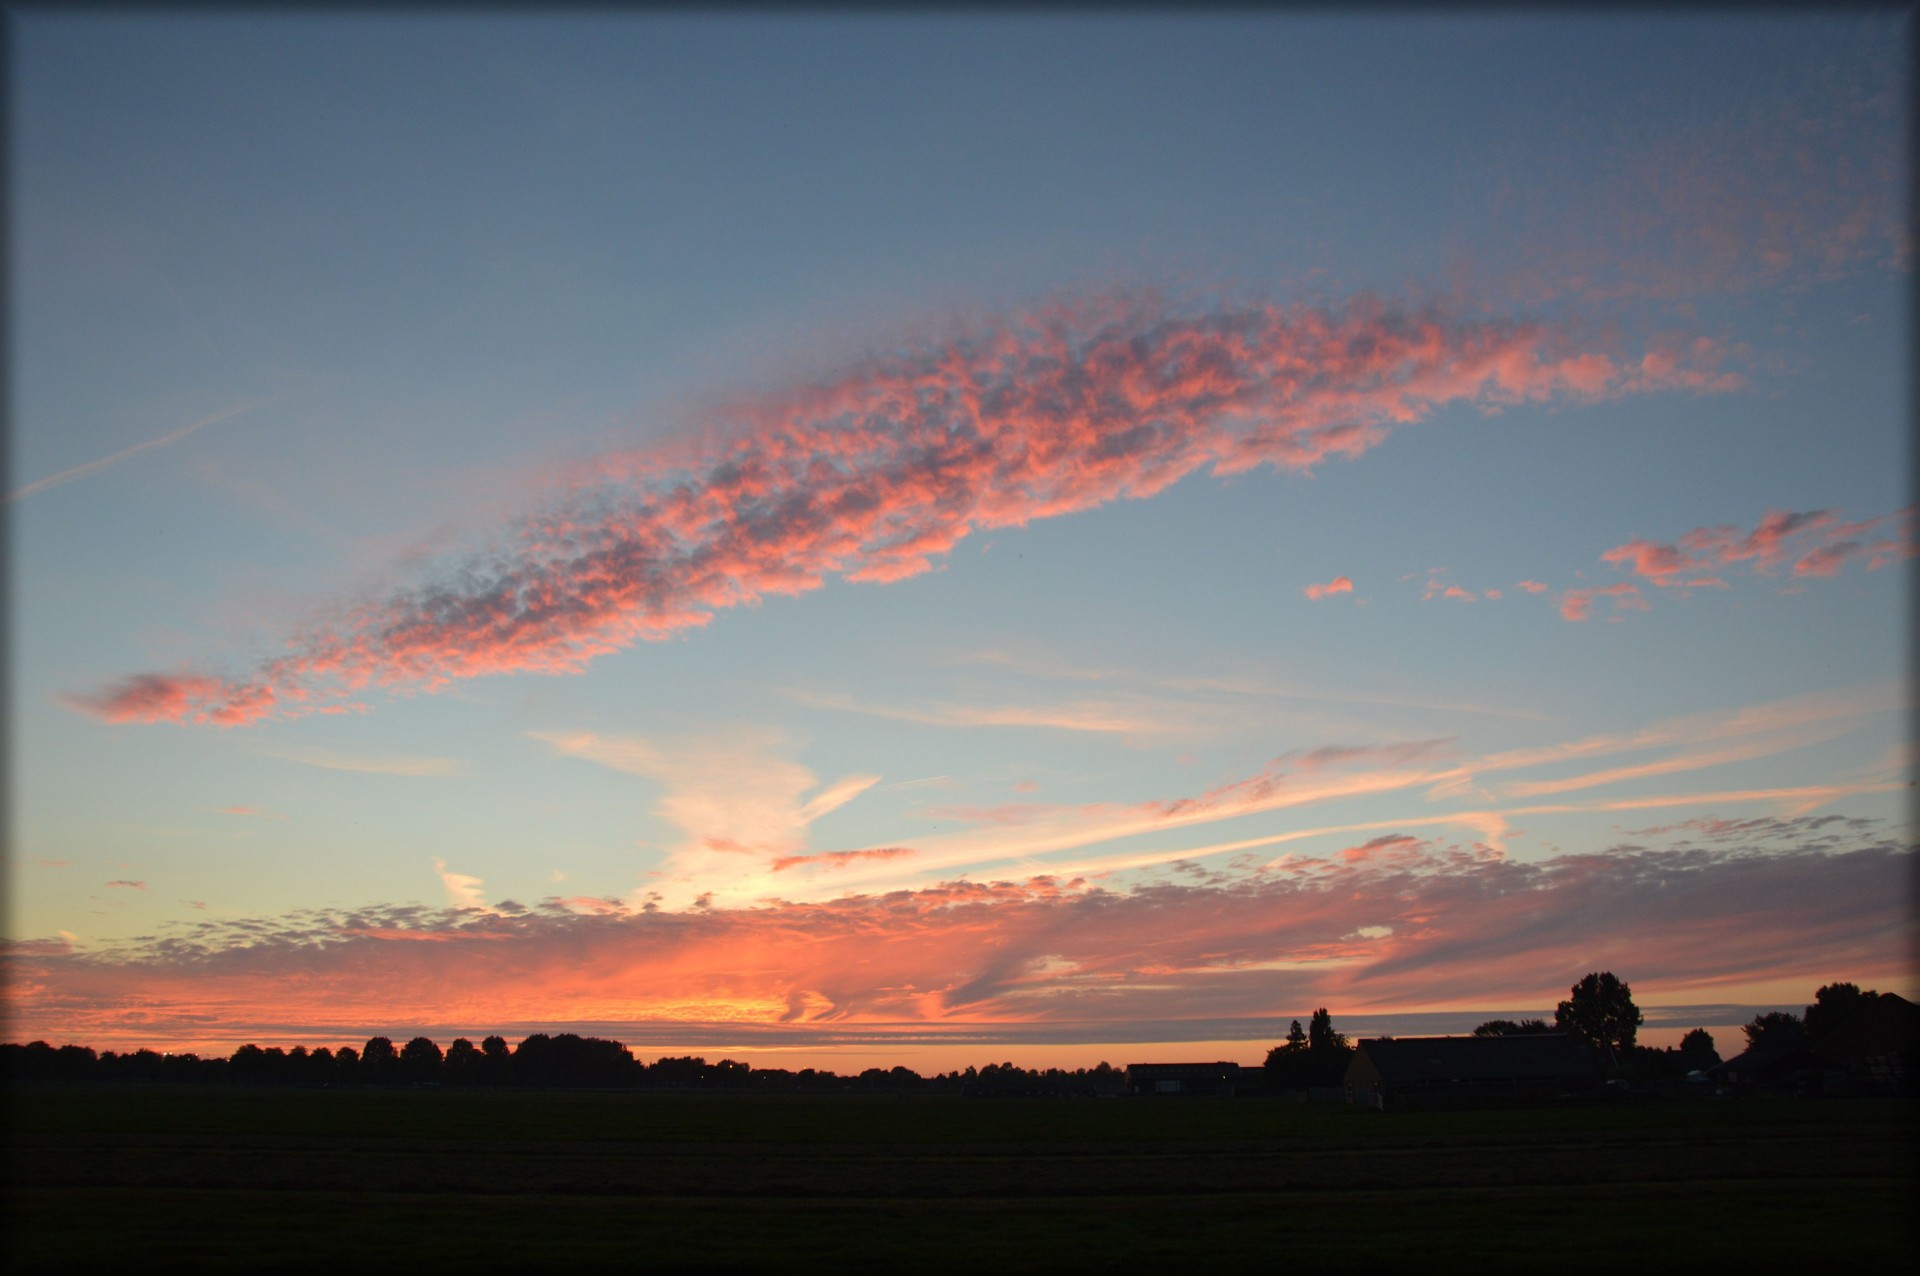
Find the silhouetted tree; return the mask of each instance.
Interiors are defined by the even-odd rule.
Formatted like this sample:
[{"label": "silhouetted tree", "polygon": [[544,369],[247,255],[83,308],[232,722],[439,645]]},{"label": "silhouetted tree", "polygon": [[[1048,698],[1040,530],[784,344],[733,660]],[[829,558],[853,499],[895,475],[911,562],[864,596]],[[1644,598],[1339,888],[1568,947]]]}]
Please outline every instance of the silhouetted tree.
[{"label": "silhouetted tree", "polygon": [[1805,1008],[1803,1023],[1806,1035],[1815,1042],[1823,1039],[1858,1009],[1876,1000],[1880,994],[1876,991],[1863,991],[1854,983],[1834,983],[1817,989],[1814,1003]]},{"label": "silhouetted tree", "polygon": [[1574,1034],[1599,1051],[1620,1051],[1633,1046],[1644,1015],[1631,999],[1630,987],[1610,972],[1591,972],[1572,987],[1570,999],[1560,1002],[1555,1011],[1555,1028]]},{"label": "silhouetted tree", "polygon": [[439,1080],[442,1060],[442,1051],[435,1042],[424,1036],[416,1036],[408,1041],[401,1053],[400,1058],[404,1077],[411,1083],[427,1083]]},{"label": "silhouetted tree", "polygon": [[1793,1038],[1804,1039],[1806,1034],[1800,1017],[1786,1011],[1775,1011],[1758,1015],[1743,1027],[1749,1049]]},{"label": "silhouetted tree", "polygon": [[469,1039],[462,1037],[454,1040],[447,1049],[443,1067],[445,1079],[449,1085],[469,1085],[478,1083],[481,1079],[486,1057]]},{"label": "silhouetted tree", "polygon": [[1679,1044],[1679,1051],[1684,1065],[1691,1070],[1703,1070],[1715,1066],[1721,1061],[1710,1033],[1705,1028],[1697,1028],[1685,1033]]},{"label": "silhouetted tree", "polygon": [[228,1074],[231,1081],[237,1084],[258,1084],[265,1077],[265,1052],[255,1044],[247,1043],[236,1049],[228,1060]]},{"label": "silhouetted tree", "polygon": [[1296,1018],[1291,1024],[1286,1042],[1270,1049],[1263,1064],[1269,1091],[1280,1092],[1304,1089],[1312,1084],[1308,1036]]},{"label": "silhouetted tree", "polygon": [[509,1084],[511,1078],[511,1055],[507,1042],[500,1035],[488,1035],[481,1044],[482,1062],[481,1075],[487,1084],[497,1086]]},{"label": "silhouetted tree", "polygon": [[1323,1007],[1315,1010],[1310,1020],[1307,1033],[1310,1084],[1322,1086],[1338,1085],[1342,1080],[1354,1050],[1344,1035],[1333,1029],[1329,1011]]},{"label": "silhouetted tree", "polygon": [[334,1068],[335,1078],[342,1084],[355,1084],[361,1081],[360,1060],[359,1053],[351,1046],[343,1046],[334,1054]]},{"label": "silhouetted tree", "polygon": [[1542,1019],[1530,1018],[1517,1021],[1498,1019],[1486,1021],[1472,1030],[1471,1035],[1477,1037],[1495,1037],[1515,1035],[1532,1035],[1552,1032],[1553,1028]]},{"label": "silhouetted tree", "polygon": [[[550,1037],[546,1034],[530,1034],[512,1055],[515,1084],[530,1085],[609,1086],[630,1085],[639,1079],[637,1066],[629,1051],[617,1042],[565,1033]],[[707,1070],[704,1060],[699,1060],[697,1071],[703,1075]]]},{"label": "silhouetted tree", "polygon": [[384,1036],[376,1036],[368,1040],[361,1051],[358,1070],[363,1082],[373,1084],[385,1084],[398,1080],[399,1058],[390,1039]]}]

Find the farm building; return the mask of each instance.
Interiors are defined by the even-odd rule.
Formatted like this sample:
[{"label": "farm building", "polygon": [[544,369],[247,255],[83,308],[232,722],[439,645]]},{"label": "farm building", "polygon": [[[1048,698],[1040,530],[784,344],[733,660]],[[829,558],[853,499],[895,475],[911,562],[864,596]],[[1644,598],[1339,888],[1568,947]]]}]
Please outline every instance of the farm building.
[{"label": "farm building", "polygon": [[1597,1088],[1603,1079],[1600,1066],[1582,1043],[1563,1033],[1544,1033],[1486,1037],[1379,1038],[1360,1042],[1344,1076],[1349,1101],[1379,1107],[1447,1105],[1548,1097]]},{"label": "farm building", "polygon": [[1259,1072],[1230,1062],[1203,1063],[1163,1063],[1129,1064],[1126,1068],[1126,1093],[1130,1095],[1233,1095],[1259,1089]]},{"label": "farm building", "polygon": [[1881,993],[1838,1025],[1817,1047],[1822,1055],[1845,1070],[1847,1093],[1885,1095],[1911,1093],[1915,1086],[1915,1063],[1920,1060],[1920,1007],[1896,994]]},{"label": "farm building", "polygon": [[1757,1045],[1709,1069],[1707,1075],[1721,1084],[1743,1090],[1786,1093],[1817,1094],[1833,1089],[1843,1070],[1820,1053],[1799,1033],[1788,1033],[1774,1040]]}]

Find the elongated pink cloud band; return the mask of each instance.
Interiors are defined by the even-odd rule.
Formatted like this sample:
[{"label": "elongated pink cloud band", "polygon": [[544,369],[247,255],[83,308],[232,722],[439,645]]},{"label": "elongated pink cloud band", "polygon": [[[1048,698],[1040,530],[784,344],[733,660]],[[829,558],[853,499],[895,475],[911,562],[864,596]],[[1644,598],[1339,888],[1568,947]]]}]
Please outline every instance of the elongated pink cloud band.
[{"label": "elongated pink cloud band", "polygon": [[921,574],[969,534],[1155,494],[1203,467],[1223,475],[1266,465],[1295,470],[1367,451],[1390,430],[1448,404],[1504,405],[1663,390],[1728,389],[1736,380],[1713,370],[1713,351],[1695,349],[1688,365],[1661,351],[1633,361],[1575,347],[1565,333],[1541,324],[1485,322],[1429,311],[1409,314],[1366,299],[1335,309],[1248,307],[1188,317],[1152,300],[1110,297],[1017,315],[964,338],[879,359],[841,378],[737,411],[719,442],[676,462],[663,453],[603,458],[598,479],[513,529],[498,552],[473,557],[426,584],[370,599],[321,619],[251,675],[145,674],[69,703],[109,721],[240,724],[334,707],[365,689],[430,690],[452,681],[501,672],[576,672],[594,657],[706,623],[718,609],[818,588],[829,575],[882,583]]},{"label": "elongated pink cloud band", "polygon": [[1344,593],[1352,593],[1354,586],[1350,577],[1341,574],[1325,584],[1319,583],[1309,584],[1304,589],[1305,596],[1310,600],[1315,600]]}]

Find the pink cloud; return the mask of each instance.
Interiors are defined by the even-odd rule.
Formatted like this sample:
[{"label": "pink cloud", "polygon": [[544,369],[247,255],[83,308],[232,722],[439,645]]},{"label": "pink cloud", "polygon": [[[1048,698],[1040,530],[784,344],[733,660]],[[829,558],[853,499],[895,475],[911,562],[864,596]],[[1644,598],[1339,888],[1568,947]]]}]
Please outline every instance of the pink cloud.
[{"label": "pink cloud", "polygon": [[1337,853],[1337,858],[1344,863],[1353,864],[1390,858],[1396,853],[1409,854],[1417,853],[1423,843],[1418,839],[1407,835],[1395,834],[1376,837],[1356,846],[1346,848]]},{"label": "pink cloud", "polygon": [[1842,521],[1834,510],[1770,511],[1749,531],[1728,525],[1694,527],[1671,543],[1637,539],[1604,552],[1601,560],[1629,570],[1663,588],[1727,587],[1726,581],[1712,574],[1734,564],[1744,564],[1757,573],[1768,574],[1792,558],[1794,577],[1832,577],[1853,561],[1865,560],[1870,571],[1915,555],[1914,506],[1858,522]]},{"label": "pink cloud", "polygon": [[1633,584],[1624,582],[1606,586],[1596,586],[1570,589],[1561,594],[1560,611],[1565,621],[1580,622],[1589,619],[1594,601],[1601,598],[1611,598],[1615,613],[1625,609],[1646,611],[1650,608],[1639,588]]},{"label": "pink cloud", "polygon": [[107,888],[119,888],[134,889],[144,891],[148,889],[147,883],[143,881],[122,879],[117,879],[106,883]]},{"label": "pink cloud", "polygon": [[924,573],[968,535],[1156,494],[1199,469],[1226,476],[1264,465],[1298,471],[1365,452],[1392,431],[1449,404],[1499,407],[1698,387],[1684,360],[1656,365],[1574,347],[1568,334],[1543,324],[1482,321],[1436,310],[1401,311],[1366,298],[1335,308],[1257,306],[1188,315],[1149,297],[1106,296],[1018,313],[957,340],[876,359],[841,377],[737,408],[705,438],[658,451],[602,457],[556,505],[507,529],[500,545],[405,587],[315,617],[279,656],[240,676],[147,673],[66,703],[108,721],[243,724],[331,708],[372,687],[402,694],[496,673],[577,673],[597,656],[702,626],[719,610],[819,588],[830,577],[885,583]]},{"label": "pink cloud", "polygon": [[1354,586],[1350,577],[1341,575],[1324,584],[1308,584],[1303,591],[1308,599],[1315,600],[1343,593],[1352,593]]},{"label": "pink cloud", "polygon": [[1549,588],[1546,584],[1532,580],[1524,580],[1517,583],[1516,588],[1531,594],[1547,592]]},{"label": "pink cloud", "polygon": [[1658,130],[1585,158],[1579,170],[1553,172],[1535,163],[1498,185],[1499,203],[1490,209],[1485,229],[1498,250],[1484,265],[1489,274],[1509,276],[1511,291],[1532,298],[1576,297],[1591,302],[1622,298],[1682,299],[1834,279],[1865,270],[1903,270],[1909,252],[1899,138],[1903,98],[1898,56],[1890,52],[1875,65],[1857,60],[1842,75],[1824,67],[1819,82],[1774,86],[1764,106],[1747,105],[1734,114],[1662,121]]}]

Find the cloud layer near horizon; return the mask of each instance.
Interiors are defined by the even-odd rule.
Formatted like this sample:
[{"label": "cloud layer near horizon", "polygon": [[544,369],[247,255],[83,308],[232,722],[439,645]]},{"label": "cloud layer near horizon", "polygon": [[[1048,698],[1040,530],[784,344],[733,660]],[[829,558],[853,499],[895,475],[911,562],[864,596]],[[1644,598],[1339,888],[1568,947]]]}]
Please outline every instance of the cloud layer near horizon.
[{"label": "cloud layer near horizon", "polygon": [[1656,391],[1729,389],[1739,380],[1717,371],[1713,344],[1624,358],[1576,345],[1569,333],[1544,324],[1474,320],[1434,310],[1404,312],[1364,298],[1336,308],[1242,307],[1189,316],[1142,297],[1106,297],[1014,315],[962,338],[878,359],[840,378],[738,409],[704,447],[602,459],[596,479],[513,529],[500,549],[446,568],[428,583],[365,600],[314,621],[281,656],[238,678],[204,672],[146,673],[68,703],[108,721],[242,724],[338,708],[365,689],[425,690],[486,674],[578,671],[596,656],[705,624],[716,610],[818,588],[828,576],[883,583],[922,573],[969,534],[1155,494],[1203,467],[1224,475],[1264,465],[1296,470],[1367,451],[1395,427],[1457,402],[1485,408]]},{"label": "cloud layer near horizon", "polygon": [[1294,857],[1121,891],[1050,877],[995,883],[946,882],[926,889],[727,910],[629,911],[612,901],[584,910],[553,900],[531,909],[507,901],[490,910],[375,907],[203,924],[121,949],[86,954],[49,940],[11,946],[6,987],[15,1032],[65,1034],[93,1041],[246,1038],[264,1025],[295,1022],[340,1026],[565,1022],[854,1028],[874,1035],[1069,1026],[1132,1030],[1148,1041],[1186,1021],[1292,1014],[1321,1003],[1351,1014],[1458,1004],[1544,1004],[1588,968],[1614,968],[1644,997],[1796,977],[1815,967],[1870,981],[1896,975],[1902,964],[1914,847],[1876,834],[1870,820],[1695,821],[1642,834],[1682,833],[1686,840],[1657,850],[1635,845],[1520,864],[1487,849],[1409,836],[1379,837],[1327,858]]}]

